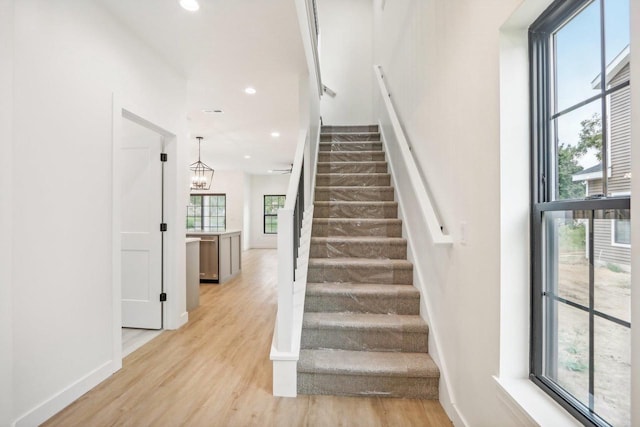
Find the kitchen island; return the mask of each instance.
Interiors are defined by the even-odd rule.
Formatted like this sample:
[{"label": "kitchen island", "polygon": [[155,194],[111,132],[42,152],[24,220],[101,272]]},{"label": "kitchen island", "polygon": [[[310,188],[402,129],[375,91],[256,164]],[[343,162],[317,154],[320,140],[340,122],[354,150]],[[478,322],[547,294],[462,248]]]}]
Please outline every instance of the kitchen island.
[{"label": "kitchen island", "polygon": [[224,283],[240,272],[241,268],[241,231],[237,230],[227,230],[214,232],[206,231],[187,231],[187,238],[194,237],[200,238],[200,282],[209,283]]}]

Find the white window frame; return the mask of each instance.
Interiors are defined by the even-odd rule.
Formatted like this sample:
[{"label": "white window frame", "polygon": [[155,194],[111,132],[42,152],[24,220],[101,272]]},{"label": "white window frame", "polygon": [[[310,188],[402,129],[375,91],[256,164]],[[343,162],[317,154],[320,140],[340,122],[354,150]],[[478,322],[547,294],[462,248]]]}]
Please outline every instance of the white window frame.
[{"label": "white window frame", "polygon": [[[631,244],[619,243],[615,241],[616,222],[619,220],[613,219],[615,220],[611,220],[611,246],[614,247],[626,248],[630,249],[631,248]],[[615,192],[610,195],[614,196],[630,196],[630,192]]]}]

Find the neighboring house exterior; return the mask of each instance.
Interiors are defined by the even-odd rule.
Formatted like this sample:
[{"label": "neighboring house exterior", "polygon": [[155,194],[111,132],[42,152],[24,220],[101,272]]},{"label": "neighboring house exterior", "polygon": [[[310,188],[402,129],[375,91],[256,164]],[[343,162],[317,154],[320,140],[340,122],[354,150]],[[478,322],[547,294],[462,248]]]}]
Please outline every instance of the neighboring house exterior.
[{"label": "neighboring house exterior", "polygon": [[[607,187],[608,196],[626,195],[630,194],[631,188],[631,102],[630,89],[619,90],[609,97],[607,104],[610,114],[610,122],[607,127],[609,145],[608,156]],[[594,226],[594,247],[596,259],[603,263],[614,263],[624,267],[630,265],[631,258],[630,237],[630,219],[611,220],[607,219],[596,219]],[[609,65],[607,71],[607,88],[615,87],[630,80],[630,60],[628,45]],[[587,197],[603,194],[602,181],[602,162],[576,174],[571,178],[574,182],[585,181]],[[600,84],[600,75],[591,84],[597,88]]]}]

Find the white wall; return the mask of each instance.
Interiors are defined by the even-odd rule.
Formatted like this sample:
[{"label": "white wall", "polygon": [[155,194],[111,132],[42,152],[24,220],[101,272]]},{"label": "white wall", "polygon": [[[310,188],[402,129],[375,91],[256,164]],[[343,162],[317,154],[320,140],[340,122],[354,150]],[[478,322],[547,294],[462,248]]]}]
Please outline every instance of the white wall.
[{"label": "white wall", "polygon": [[[500,334],[500,192],[499,73],[499,28],[520,1],[490,0],[479,2],[454,2],[443,0],[412,1],[408,0],[376,1],[374,5],[374,61],[383,66],[386,83],[418,163],[423,172],[445,225],[456,241],[451,249],[433,249],[415,255],[427,267],[428,274],[421,285],[427,292],[433,311],[428,314],[436,322],[440,339],[439,357],[446,360],[455,407],[469,425],[507,426],[517,424],[499,401],[492,376],[498,374]],[[467,223],[467,244],[459,243],[461,222]]]},{"label": "white wall", "polygon": [[264,195],[286,195],[289,181],[291,175],[287,174],[275,175],[251,175],[251,200],[250,213],[251,217],[250,224],[250,248],[277,248],[277,234],[264,234],[263,217],[264,212],[263,199]]},{"label": "white wall", "polygon": [[[186,83],[142,43],[94,2],[31,0],[15,1],[15,67],[14,94],[13,183],[13,282],[13,419],[24,425],[38,424],[113,371],[121,362],[114,359],[114,313],[112,265],[112,152],[113,92],[118,93],[134,111],[145,112],[146,118],[182,132],[184,127]],[[184,252],[176,251],[175,257],[184,257]],[[187,146],[179,137],[178,147]],[[1,63],[7,58],[3,50]],[[175,190],[186,195],[186,190]]]},{"label": "white wall", "polygon": [[13,363],[12,358],[13,351],[12,302],[12,255],[13,233],[11,209],[13,198],[12,194],[13,104],[13,0],[0,0],[0,154],[0,237],[0,303],[0,426],[9,425],[12,418],[13,395],[12,390],[13,381],[12,376]]},{"label": "white wall", "polygon": [[373,31],[372,20],[372,0],[318,0],[318,9],[320,32],[320,64],[323,83],[338,94],[335,98],[325,94],[321,101],[321,113],[324,124],[332,125],[349,124],[371,124],[373,119],[373,77],[371,71],[373,55],[372,50]]},{"label": "white wall", "polygon": [[239,230],[244,232],[245,186],[245,180],[248,177],[242,171],[222,170],[216,170],[210,190],[206,191],[192,191],[192,194],[226,194],[226,226],[227,230]]},{"label": "white wall", "polygon": [[[478,2],[374,0],[375,62],[383,66],[391,97],[446,226],[457,241],[449,251],[434,248],[419,254],[419,261],[431,270],[422,286],[430,298],[441,341],[440,356],[447,361],[454,408],[468,425],[508,426],[538,423],[542,425],[561,425],[551,412],[561,411],[544,396],[521,389],[522,396],[508,396],[497,389],[492,377],[521,378],[528,384],[528,312],[529,308],[528,197],[529,138],[528,133],[527,27],[551,0],[493,0]],[[635,425],[640,417],[640,368],[634,365],[632,399]],[[632,287],[634,318],[640,317],[640,280],[634,273]],[[632,12],[632,46],[640,49],[639,13]],[[527,415],[511,403],[524,396],[533,403]],[[640,332],[632,331],[633,359],[640,353]],[[632,218],[634,245],[640,244],[640,220]],[[467,222],[467,244],[460,243],[461,222]],[[632,86],[633,105],[640,104],[640,88]],[[640,106],[634,109],[634,129],[640,128]],[[634,187],[640,187],[640,178],[634,177]],[[635,158],[633,168],[639,169],[640,162]],[[640,270],[640,263],[635,263],[633,271]],[[502,27],[506,20],[510,28]],[[570,418],[563,423],[576,422]]]}]

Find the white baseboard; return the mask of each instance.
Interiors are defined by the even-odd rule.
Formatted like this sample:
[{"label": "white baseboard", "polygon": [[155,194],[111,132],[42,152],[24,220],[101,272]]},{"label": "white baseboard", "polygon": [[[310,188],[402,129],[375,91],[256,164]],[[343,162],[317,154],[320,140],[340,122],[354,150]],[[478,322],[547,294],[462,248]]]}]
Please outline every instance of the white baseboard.
[{"label": "white baseboard", "polygon": [[12,426],[19,427],[34,427],[40,425],[90,390],[106,379],[118,370],[117,365],[112,361],[108,361],[83,377],[19,417],[12,423]]},{"label": "white baseboard", "polygon": [[178,329],[188,323],[188,311],[184,311],[179,317],[178,322],[176,329]]}]

